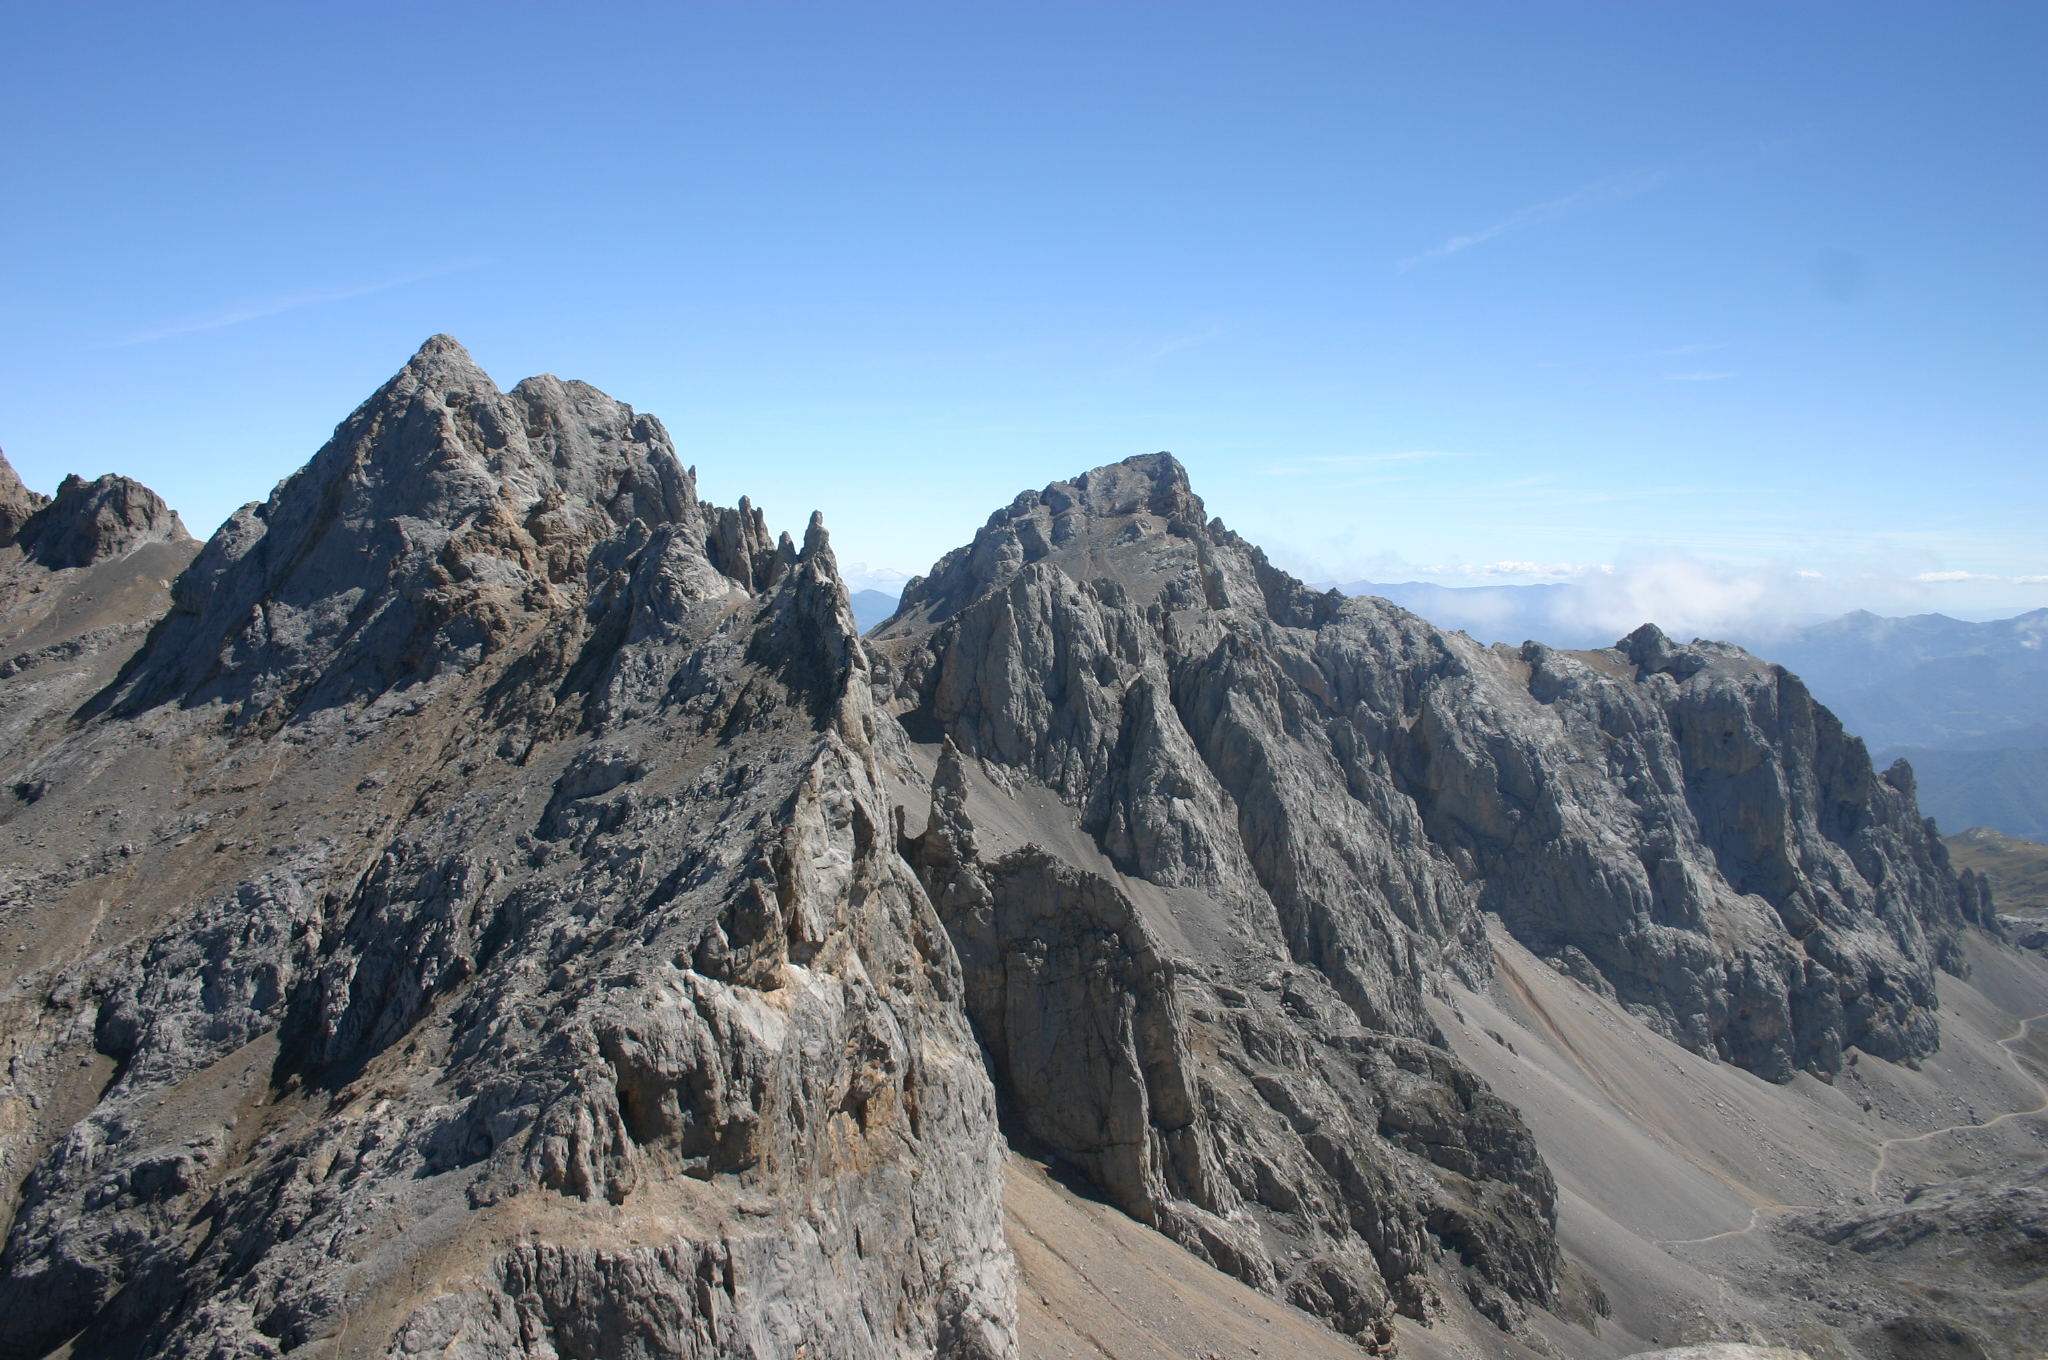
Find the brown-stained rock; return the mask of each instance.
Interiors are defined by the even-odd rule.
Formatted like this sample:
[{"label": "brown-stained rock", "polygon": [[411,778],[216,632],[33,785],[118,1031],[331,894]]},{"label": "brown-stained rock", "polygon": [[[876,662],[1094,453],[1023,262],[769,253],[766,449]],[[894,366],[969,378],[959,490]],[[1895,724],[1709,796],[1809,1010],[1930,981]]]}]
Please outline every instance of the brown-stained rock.
[{"label": "brown-stained rock", "polygon": [[110,473],[90,482],[75,474],[65,477],[54,499],[43,505],[15,528],[12,536],[27,558],[51,569],[81,568],[130,554],[148,542],[184,543],[192,540],[179,517],[154,491],[128,478]]},{"label": "brown-stained rock", "polygon": [[18,474],[4,454],[0,452],[0,548],[11,546],[22,525],[39,510],[48,504],[50,498],[27,488],[21,481]]}]

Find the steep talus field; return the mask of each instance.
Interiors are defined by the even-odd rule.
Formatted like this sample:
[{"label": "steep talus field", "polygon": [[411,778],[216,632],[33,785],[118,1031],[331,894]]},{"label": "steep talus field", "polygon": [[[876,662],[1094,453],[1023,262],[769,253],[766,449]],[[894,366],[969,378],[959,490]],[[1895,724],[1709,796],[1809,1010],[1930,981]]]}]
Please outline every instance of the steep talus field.
[{"label": "steep talus field", "polygon": [[1876,1358],[1950,1324],[1993,1338],[2037,1210],[2026,1007],[2048,990],[2039,958],[2000,943],[1991,891],[1935,838],[1904,766],[1882,773],[1793,675],[1724,644],[1677,645],[1649,627],[1595,651],[1480,646],[1389,604],[1308,590],[1207,514],[1170,456],[1135,458],[1021,496],[904,592],[897,614],[863,639],[819,518],[798,544],[753,507],[704,504],[661,425],[583,384],[541,376],[502,393],[453,340],[436,336],[265,503],[244,507],[202,549],[147,489],[113,476],[38,497],[0,466],[0,1022],[10,1061],[0,1089],[0,1357],[1013,1357],[1319,1353],[1609,1358],[1664,1341],[1804,1337],[1790,1287],[1855,1254],[1843,1299],[1904,1299],[1940,1244],[1983,1230],[2007,1256],[1939,1258],[1963,1304],[1821,1339]]}]

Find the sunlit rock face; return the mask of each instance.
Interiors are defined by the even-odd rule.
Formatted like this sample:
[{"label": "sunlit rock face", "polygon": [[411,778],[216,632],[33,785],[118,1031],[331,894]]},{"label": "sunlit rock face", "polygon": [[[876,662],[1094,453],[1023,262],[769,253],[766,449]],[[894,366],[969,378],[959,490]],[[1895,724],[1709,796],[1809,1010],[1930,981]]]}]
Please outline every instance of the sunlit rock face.
[{"label": "sunlit rock face", "polygon": [[[823,527],[773,543],[759,515],[701,506],[660,425],[582,385],[540,377],[502,394],[453,341],[436,337],[266,503],[239,511],[177,582],[175,607],[76,725],[23,762],[43,791],[6,814],[22,841],[47,848],[15,910],[49,912],[64,874],[104,901],[107,925],[16,987],[14,1006],[61,1016],[17,1062],[16,1089],[54,1092],[82,1039],[109,1064],[100,1088],[13,1141],[11,1183],[27,1176],[6,1252],[0,1350],[39,1355],[71,1336],[157,1355],[278,1355],[368,1325],[394,1354],[773,1355],[825,1334],[844,1355],[1009,1354],[1014,1292],[999,1206],[1001,1160],[991,1089],[963,1011],[955,955],[915,876],[895,851],[874,762],[885,731]],[[96,835],[115,801],[138,832],[117,847]]]},{"label": "sunlit rock face", "polygon": [[1386,604],[1309,591],[1208,515],[1170,456],[1132,459],[1020,497],[905,592],[897,617],[862,642],[822,522],[777,538],[759,508],[706,505],[659,423],[580,383],[534,377],[503,393],[452,339],[436,336],[265,503],[244,507],[201,549],[154,494],[124,479],[71,480],[49,501],[0,475],[0,970],[0,1030],[13,1046],[0,1099],[0,1353],[211,1357],[283,1355],[1009,1357],[1017,1348],[1016,1275],[1000,1202],[1006,1140],[1060,1163],[1187,1250],[1384,1353],[1396,1313],[1427,1321],[1467,1308],[1522,1336],[1559,1279],[1555,1184],[1520,1115],[1449,1051],[1436,1017],[1491,975],[1497,928],[1679,1042],[1778,1080],[1837,1071],[1845,1045],[1907,1061],[1933,1050],[1932,972],[1989,902],[1918,821],[1908,770],[1880,774],[1793,677],[1732,649],[1640,632],[1601,652],[1484,648]]},{"label": "sunlit rock face", "polygon": [[[1485,648],[1378,600],[1312,593],[1210,517],[1173,458],[1139,457],[1021,496],[905,592],[897,617],[870,636],[878,694],[916,740],[942,744],[930,822],[905,842],[960,950],[969,1005],[1016,1127],[1086,1170],[1121,1205],[1247,1281],[1282,1290],[1349,1331],[1392,1306],[1427,1317],[1430,1266],[1450,1248],[1474,1302],[1505,1325],[1551,1287],[1554,1189],[1518,1116],[1444,1050],[1424,1000],[1446,977],[1484,981],[1488,914],[1555,966],[1616,997],[1667,1036],[1776,1080],[1840,1070],[1845,1046],[1906,1060],[1935,1049],[1933,965],[1989,906],[1974,879],[1958,879],[1913,805],[1909,771],[1875,775],[1864,751],[1790,674],[1722,644],[1675,645],[1649,627],[1602,652]],[[976,823],[1022,826],[982,846]]]}]

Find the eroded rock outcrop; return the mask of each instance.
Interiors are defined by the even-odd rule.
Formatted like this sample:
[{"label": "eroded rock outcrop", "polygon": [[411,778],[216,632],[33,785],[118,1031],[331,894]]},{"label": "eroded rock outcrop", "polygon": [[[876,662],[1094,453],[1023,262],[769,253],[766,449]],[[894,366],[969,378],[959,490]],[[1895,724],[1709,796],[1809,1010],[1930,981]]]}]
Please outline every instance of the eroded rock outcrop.
[{"label": "eroded rock outcrop", "polygon": [[49,502],[49,498],[26,487],[4,453],[0,453],[0,548],[11,547],[20,528],[28,519]]},{"label": "eroded rock outcrop", "polygon": [[[1109,467],[1019,500],[907,592],[898,618],[871,638],[880,689],[912,734],[949,740],[983,775],[978,797],[963,797],[961,763],[942,756],[931,824],[911,850],[961,953],[970,1004],[1017,1124],[1044,1145],[1093,1174],[1119,1204],[1255,1286],[1281,1292],[1372,1346],[1384,1345],[1388,1313],[1433,1314],[1436,1275],[1460,1274],[1467,1293],[1505,1326],[1551,1291],[1553,1186],[1519,1119],[1443,1049],[1424,999],[1437,976],[1484,977],[1484,929],[1471,888],[1429,840],[1413,802],[1373,783],[1370,743],[1324,721],[1328,700],[1383,681],[1368,671],[1322,679],[1312,645],[1338,603],[1304,589],[1206,519],[1176,463],[1162,456]],[[973,844],[974,806],[993,821],[1017,818],[1033,787],[1058,796],[1002,848]],[[1404,616],[1398,632],[1364,643],[1440,665],[1435,630]],[[1104,1012],[1096,994],[1129,996],[1127,1020]],[[1061,819],[1083,835],[1079,847],[1058,838]],[[1057,1048],[1065,1069],[1049,1075],[1043,1053]]]},{"label": "eroded rock outcrop", "polygon": [[[1015,1125],[1092,1175],[1118,1203],[1244,1279],[1288,1293],[1349,1332],[1390,1305],[1424,1316],[1438,1259],[1460,1262],[1467,1294],[1505,1326],[1551,1288],[1551,1183],[1519,1118],[1444,1050],[1427,1006],[1440,978],[1485,979],[1488,912],[1554,965],[1619,998],[1666,1035],[1774,1079],[1839,1070],[1847,1046],[1906,1061],[1935,1048],[1933,966],[1985,909],[1915,811],[1908,771],[1883,775],[1794,677],[1725,645],[1677,646],[1649,627],[1604,652],[1485,648],[1381,601],[1312,593],[1207,514],[1172,458],[1131,459],[1020,497],[904,593],[897,617],[869,637],[879,694],[916,740],[941,744],[930,824],[906,843],[959,947],[973,1013]],[[1011,825],[999,846],[976,844],[979,823]]]},{"label": "eroded rock outcrop", "polygon": [[90,482],[75,474],[65,477],[53,499],[38,508],[14,530],[13,538],[27,557],[51,569],[88,567],[105,560],[129,555],[147,542],[181,543],[191,538],[177,514],[151,489],[122,475],[106,474]]},{"label": "eroded rock outcrop", "polygon": [[[502,395],[452,341],[437,337],[268,502],[231,519],[177,585],[177,607],[75,730],[28,761],[44,792],[5,814],[28,859],[87,850],[96,927],[65,956],[14,980],[15,997],[72,1017],[55,1046],[111,1070],[28,1176],[0,1276],[0,1350],[38,1355],[85,1328],[80,1346],[171,1356],[281,1355],[342,1332],[395,1355],[783,1355],[822,1335],[840,1355],[1008,1355],[1014,1290],[1002,1233],[996,1119],[944,930],[889,836],[875,753],[886,734],[823,527],[770,545],[760,518],[701,507],[659,424],[582,385],[535,378]],[[105,809],[147,769],[149,825],[108,858]]]},{"label": "eroded rock outcrop", "polygon": [[1308,591],[1207,514],[1170,457],[1136,458],[1021,497],[906,592],[898,617],[863,644],[819,518],[797,543],[751,504],[705,505],[659,423],[582,384],[536,377],[502,393],[451,339],[436,336],[265,503],[243,507],[198,554],[157,498],[119,479],[73,481],[22,516],[0,610],[16,652],[0,666],[0,1028],[11,1048],[0,1118],[10,1236],[0,1262],[0,1352],[209,1357],[349,1352],[456,1356],[1010,1356],[1015,1278],[1002,1230],[1002,1132],[1081,1171],[1120,1207],[1219,1267],[1385,1352],[1393,1313],[1437,1317],[1452,1289],[1508,1331],[1555,1297],[1557,1188],[1519,1115],[1446,1048],[1437,1017],[1493,969],[1490,920],[1674,1039],[1774,1079],[1834,1071],[1846,1046],[1907,1061],[1933,1050],[1932,969],[1990,906],[1916,816],[1909,769],[1881,774],[1794,678],[1733,649],[1641,632],[1602,652],[1484,648],[1385,604]]},{"label": "eroded rock outcrop", "polygon": [[[0,455],[0,768],[14,769],[62,734],[68,715],[118,673],[169,606],[169,587],[200,547],[154,492],[123,477],[109,476],[90,482],[67,476],[56,500],[27,490]],[[39,797],[43,784],[31,777],[13,779],[8,787],[17,800]],[[22,886],[0,874],[0,905],[18,894]],[[0,1190],[0,1206],[10,1202],[13,1181]]]}]

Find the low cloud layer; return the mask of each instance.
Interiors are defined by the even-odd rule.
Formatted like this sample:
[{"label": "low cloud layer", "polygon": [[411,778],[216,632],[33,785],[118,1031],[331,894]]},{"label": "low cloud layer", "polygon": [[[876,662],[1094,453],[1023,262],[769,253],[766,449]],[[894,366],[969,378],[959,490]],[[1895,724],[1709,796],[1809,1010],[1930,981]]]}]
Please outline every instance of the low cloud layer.
[{"label": "low cloud layer", "polygon": [[1788,565],[1734,566],[1679,552],[1643,553],[1606,564],[1506,561],[1474,565],[1414,565],[1390,559],[1373,563],[1368,577],[1335,580],[1327,574],[1313,578],[1358,593],[1381,593],[1444,626],[1462,629],[1488,642],[1534,639],[1570,646],[1605,645],[1648,621],[1674,636],[1763,641],[1858,608],[1885,615],[1940,613],[1979,619],[2048,605],[2048,578],[1959,572],[1862,572],[1833,574]]},{"label": "low cloud layer", "polygon": [[[1466,631],[1486,642],[1537,640],[1573,647],[1606,646],[1647,621],[1680,638],[1706,637],[1762,644],[1802,627],[1860,609],[1889,616],[1936,613],[1971,619],[2001,617],[2048,605],[2048,575],[2001,575],[1961,571],[1858,570],[1829,573],[1787,564],[1742,567],[1673,551],[1628,553],[1612,563],[1511,560],[1474,564],[1419,564],[1386,555],[1344,574],[1277,554],[1283,566],[1320,587],[1338,586],[1353,594],[1381,594],[1445,627]],[[912,572],[854,562],[841,568],[850,588],[898,596]]]},{"label": "low cloud layer", "polygon": [[865,562],[856,562],[841,566],[841,574],[850,592],[873,590],[892,597],[900,595],[906,583],[911,579],[912,573],[888,567],[873,567]]}]

